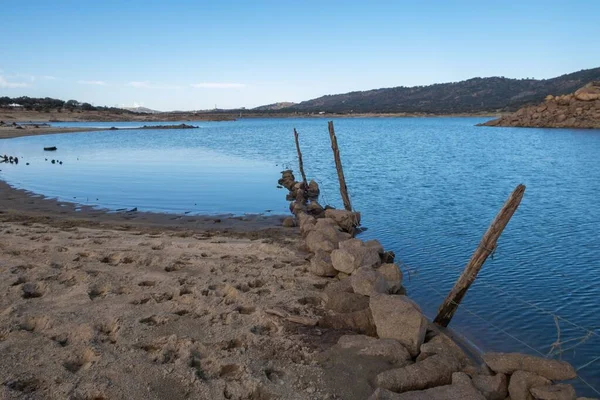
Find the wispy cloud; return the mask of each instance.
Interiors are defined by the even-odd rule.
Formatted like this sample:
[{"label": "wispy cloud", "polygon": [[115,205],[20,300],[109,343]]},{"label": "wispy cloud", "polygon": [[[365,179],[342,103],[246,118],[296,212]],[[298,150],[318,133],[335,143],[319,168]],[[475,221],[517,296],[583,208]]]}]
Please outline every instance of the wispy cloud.
[{"label": "wispy cloud", "polygon": [[105,81],[95,80],[81,80],[76,82],[79,84],[90,85],[95,85],[104,86],[108,85]]},{"label": "wispy cloud", "polygon": [[15,88],[28,87],[31,85],[30,84],[22,82],[16,82],[8,81],[4,76],[0,75],[0,88]]},{"label": "wispy cloud", "polygon": [[194,88],[202,88],[225,89],[231,89],[242,88],[246,87],[246,85],[241,83],[230,83],[208,82],[202,82],[204,83],[191,84],[190,86]]},{"label": "wispy cloud", "polygon": [[155,84],[148,81],[132,81],[125,84],[128,86],[136,88],[151,89],[176,89],[180,88],[180,87],[176,85],[160,84]]}]

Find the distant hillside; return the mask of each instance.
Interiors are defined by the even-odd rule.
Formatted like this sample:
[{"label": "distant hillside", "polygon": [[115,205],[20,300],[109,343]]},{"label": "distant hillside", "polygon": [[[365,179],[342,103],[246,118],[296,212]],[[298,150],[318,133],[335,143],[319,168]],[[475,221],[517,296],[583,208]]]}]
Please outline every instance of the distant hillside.
[{"label": "distant hillside", "polygon": [[279,110],[283,109],[288,108],[296,104],[297,103],[289,102],[277,102],[279,103],[275,103],[267,105],[260,106],[252,109],[252,111],[262,111]]},{"label": "distant hillside", "polygon": [[154,114],[161,113],[161,111],[159,111],[151,109],[145,107],[141,107],[137,106],[139,107],[121,107],[122,109],[133,112],[138,113],[150,114]]},{"label": "distant hillside", "polygon": [[314,112],[349,113],[430,113],[439,114],[514,111],[524,105],[542,102],[547,95],[561,95],[573,92],[589,82],[600,79],[600,67],[564,75],[555,78],[542,80],[530,79],[511,79],[502,77],[474,78],[462,82],[435,84],[426,86],[385,88],[334,95],[328,95],[296,104],[279,110],[285,112]]}]

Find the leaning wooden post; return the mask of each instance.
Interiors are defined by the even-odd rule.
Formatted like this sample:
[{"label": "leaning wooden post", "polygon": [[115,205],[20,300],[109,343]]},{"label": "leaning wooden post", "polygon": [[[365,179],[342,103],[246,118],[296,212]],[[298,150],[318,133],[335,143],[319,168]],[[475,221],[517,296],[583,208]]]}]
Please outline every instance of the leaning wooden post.
[{"label": "leaning wooden post", "polygon": [[331,144],[334,156],[340,186],[340,190],[345,209],[348,211],[352,211],[352,208],[348,194],[346,183],[341,162],[337,140],[334,129],[333,121],[329,121],[328,126],[331,142]]},{"label": "leaning wooden post", "polygon": [[299,162],[299,167],[303,182],[305,191],[308,187],[308,185],[306,177],[303,166],[303,161],[299,143],[299,136],[295,128],[294,129],[294,134],[295,142],[297,150]]},{"label": "leaning wooden post", "polygon": [[521,202],[525,189],[525,185],[518,185],[506,202],[489,227],[464,270],[445,300],[439,308],[438,313],[434,320],[437,325],[447,327],[467,291],[476,278],[478,273],[482,267],[489,255],[493,253],[496,248],[497,241],[506,226]]}]

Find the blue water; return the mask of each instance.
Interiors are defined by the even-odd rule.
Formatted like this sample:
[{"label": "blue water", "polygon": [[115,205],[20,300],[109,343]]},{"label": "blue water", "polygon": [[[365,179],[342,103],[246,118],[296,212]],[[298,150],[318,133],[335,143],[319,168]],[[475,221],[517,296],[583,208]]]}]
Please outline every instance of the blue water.
[{"label": "blue water", "polygon": [[[548,354],[557,338],[557,321],[563,350],[561,357],[580,368],[580,376],[600,391],[600,351],[600,131],[474,127],[484,119],[473,118],[335,119],[335,125],[353,206],[363,214],[364,239],[377,238],[401,260],[408,292],[432,318],[493,218],[516,185],[523,182],[527,187],[523,201],[501,238],[494,258],[488,260],[451,325],[483,350],[510,351]],[[202,213],[288,213],[283,191],[275,188],[281,169],[297,167],[292,129],[298,128],[308,178],[315,178],[322,185],[322,202],[341,206],[325,119],[245,119],[233,122],[191,122],[200,129],[188,130],[108,131],[20,138],[0,141],[0,152],[22,157],[19,166],[0,165],[0,177],[15,186],[49,196],[114,209],[134,206],[141,210]],[[62,123],[66,126],[136,126],[140,123]],[[580,394],[599,395],[580,381],[576,382]],[[57,153],[42,152],[42,146],[58,146]],[[43,158],[62,159],[64,165],[52,165]]]}]

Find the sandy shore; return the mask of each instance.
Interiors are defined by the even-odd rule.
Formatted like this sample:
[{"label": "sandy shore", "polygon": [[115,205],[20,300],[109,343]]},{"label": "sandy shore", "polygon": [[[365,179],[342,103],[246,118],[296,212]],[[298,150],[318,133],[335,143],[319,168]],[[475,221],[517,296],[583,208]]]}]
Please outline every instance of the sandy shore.
[{"label": "sandy shore", "polygon": [[[178,399],[189,398],[208,399],[333,398],[341,389],[324,380],[325,371],[317,361],[317,355],[337,341],[340,333],[311,326],[311,321],[322,312],[319,293],[329,280],[307,274],[307,254],[300,250],[300,239],[296,229],[275,227],[276,217],[243,221],[224,217],[217,223],[210,217],[176,217],[157,214],[109,214],[94,210],[75,211],[74,206],[34,197],[1,184],[0,189],[1,253],[0,290],[0,398],[79,399]],[[299,317],[307,325],[290,322]]]}]

